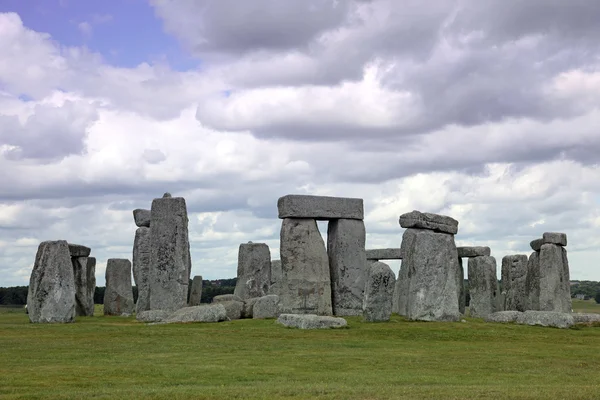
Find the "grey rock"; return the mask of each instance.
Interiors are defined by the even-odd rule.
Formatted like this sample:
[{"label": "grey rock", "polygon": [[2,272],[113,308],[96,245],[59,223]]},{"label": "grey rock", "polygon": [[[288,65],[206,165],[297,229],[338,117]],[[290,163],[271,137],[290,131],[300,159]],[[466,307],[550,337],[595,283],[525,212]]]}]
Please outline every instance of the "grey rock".
[{"label": "grey rock", "polygon": [[528,310],[518,316],[515,323],[529,325],[536,325],[548,327],[564,328],[568,328],[574,325],[575,323],[573,316],[569,313],[542,311],[536,311]]},{"label": "grey rock", "polygon": [[544,242],[543,239],[539,238],[541,239],[536,239],[530,242],[530,246],[534,251],[539,252],[541,248],[541,245],[545,243]]},{"label": "grey rock", "polygon": [[528,259],[526,255],[508,255],[502,258],[502,293],[504,293],[503,309],[507,311],[524,311],[528,309],[527,279]]},{"label": "grey rock", "polygon": [[87,257],[91,254],[91,250],[89,247],[81,245],[68,243],[68,246],[71,257]]},{"label": "grey rock", "polygon": [[291,218],[304,218],[322,220],[341,219],[339,218],[364,220],[364,212],[363,199],[355,198],[346,198],[322,196],[300,195],[287,195],[278,199],[278,213],[280,219]]},{"label": "grey rock", "polygon": [[567,246],[567,236],[565,233],[551,232],[544,232],[543,235],[542,239],[544,243],[553,244],[555,244],[561,246]]},{"label": "grey rock", "polygon": [[165,192],[163,195],[163,198],[172,198],[172,196],[169,192]]},{"label": "grey rock", "polygon": [[269,294],[279,295],[281,291],[281,287],[283,276],[282,265],[280,260],[272,260],[271,263],[271,284],[269,290]]},{"label": "grey rock", "polygon": [[458,321],[460,317],[458,300],[460,293],[460,288],[457,284],[457,278],[459,274],[458,255],[454,241],[454,236],[446,233],[435,232],[430,230],[409,228],[404,234],[402,246],[403,252],[402,268],[408,267],[408,282],[407,317],[412,320],[435,321]]},{"label": "grey rock", "polygon": [[401,250],[400,248],[383,248],[381,249],[370,249],[366,250],[366,258],[369,260],[397,260],[402,259]]},{"label": "grey rock", "polygon": [[392,306],[396,280],[395,275],[391,269],[386,263],[376,262],[370,265],[367,281],[365,285],[365,289],[363,307],[363,317],[366,322],[373,322],[388,321],[392,313]]},{"label": "grey rock", "polygon": [[264,296],[268,293],[271,282],[271,257],[268,245],[261,243],[247,243],[240,244],[238,254],[237,279],[236,285],[234,293],[243,300],[251,298]]},{"label": "grey rock", "polygon": [[500,292],[497,277],[496,259],[491,256],[481,256],[479,257],[469,258],[467,266],[470,296],[470,303],[469,308],[471,317],[478,317],[483,318],[490,314],[500,311],[499,302],[499,298]]},{"label": "grey rock", "polygon": [[526,286],[528,299],[527,304],[527,310],[540,310],[540,273],[539,252],[535,251],[529,256],[527,267]]},{"label": "grey rock", "polygon": [[487,315],[484,319],[487,322],[506,323],[515,322],[522,312],[516,311],[499,311]]},{"label": "grey rock", "polygon": [[258,319],[276,318],[280,315],[279,304],[279,296],[275,295],[269,295],[259,298],[255,303],[253,309],[253,318]]},{"label": "grey rock", "polygon": [[174,312],[166,319],[162,322],[169,323],[180,323],[203,322],[218,322],[225,321],[228,319],[226,309],[222,302],[218,304],[205,304],[197,306],[185,307]]},{"label": "grey rock", "polygon": [[165,197],[153,200],[151,210],[151,230],[150,285],[150,309],[176,310],[187,306],[188,287],[191,269],[191,261],[188,234],[188,219],[185,199],[180,197]]},{"label": "grey rock", "polygon": [[158,322],[165,321],[173,313],[165,310],[146,310],[135,314],[138,321],[150,323],[148,322]]},{"label": "grey rock", "polygon": [[242,313],[244,309],[244,301],[236,301],[233,300],[229,301],[222,301],[215,304],[220,304],[224,306],[226,313],[227,317],[231,320],[237,320],[242,318]]},{"label": "grey rock", "polygon": [[457,247],[458,254],[459,258],[469,258],[481,256],[491,256],[491,251],[490,247],[484,246],[464,246],[462,247]]},{"label": "grey rock", "polygon": [[244,306],[242,312],[241,318],[245,318],[249,319],[253,318],[253,311],[254,305],[258,300],[261,297],[254,297],[256,298],[252,298],[244,300]]},{"label": "grey rock", "polygon": [[201,304],[202,286],[202,276],[194,276],[192,281],[192,285],[189,300],[189,306],[196,306]]},{"label": "grey rock", "polygon": [[412,212],[406,213],[400,216],[399,221],[401,228],[412,228],[432,230],[438,232],[456,234],[458,230],[458,221],[451,217],[430,213],[424,213],[414,210]]},{"label": "grey rock", "polygon": [[282,221],[280,245],[280,251],[282,266],[282,280],[280,302],[282,312],[288,313],[328,315],[332,315],[332,299],[330,278],[329,261],[325,245],[314,219],[305,219],[287,218]]},{"label": "grey rock", "polygon": [[550,311],[567,313],[571,312],[572,308],[570,292],[569,273],[568,261],[564,247],[554,244],[542,244],[539,257],[539,274],[540,278],[539,307],[539,311]]},{"label": "grey rock", "polygon": [[75,297],[76,290],[70,253],[67,241],[60,240],[58,241],[44,241],[39,245],[30,279],[27,300],[27,309],[29,318],[32,323],[66,323],[73,322],[76,314]]},{"label": "grey rock", "polygon": [[71,257],[72,262],[76,294],[75,293],[76,313],[77,316],[93,316],[94,312],[94,293],[96,284],[95,273],[95,268],[96,260],[92,257]]},{"label": "grey rock", "polygon": [[224,294],[222,295],[218,295],[213,297],[212,302],[215,303],[220,303],[228,301],[230,301],[245,302],[240,297],[233,294]]},{"label": "grey rock", "polygon": [[360,220],[346,219],[339,219],[328,222],[328,234],[327,251],[329,259],[329,263],[331,282],[333,314],[337,316],[362,315],[364,293],[367,276],[365,249],[366,232],[364,222]]},{"label": "grey rock", "polygon": [[143,209],[134,209],[133,212],[134,219],[136,226],[141,227],[150,227],[151,219],[151,210]]},{"label": "grey rock", "polygon": [[134,280],[138,289],[138,296],[136,304],[136,314],[139,314],[140,312],[150,310],[150,297],[151,261],[151,243],[150,228],[146,227],[141,227],[136,230],[133,248],[133,254],[132,263]]},{"label": "grey rock", "polygon": [[408,267],[406,264],[403,266],[401,265],[395,285],[394,297],[393,300],[392,311],[398,315],[407,316],[408,314],[408,296],[409,286]]},{"label": "grey rock", "polygon": [[464,270],[462,258],[459,257],[458,262],[458,266],[456,278],[456,281],[459,288],[459,296],[458,300],[459,308],[459,313],[464,315],[466,308],[466,291],[464,285]]},{"label": "grey rock", "polygon": [[281,314],[276,322],[287,327],[303,329],[320,329],[343,328],[347,326],[347,321],[344,319],[339,317],[321,316],[310,314]]},{"label": "grey rock", "polygon": [[131,276],[132,272],[131,262],[127,259],[120,259],[112,258],[107,260],[106,272],[105,273],[106,284],[104,296],[104,315],[130,316],[134,311],[135,305],[133,297],[132,282]]},{"label": "grey rock", "polygon": [[592,313],[571,313],[572,316],[575,324],[583,324],[596,323],[600,323],[600,314]]}]

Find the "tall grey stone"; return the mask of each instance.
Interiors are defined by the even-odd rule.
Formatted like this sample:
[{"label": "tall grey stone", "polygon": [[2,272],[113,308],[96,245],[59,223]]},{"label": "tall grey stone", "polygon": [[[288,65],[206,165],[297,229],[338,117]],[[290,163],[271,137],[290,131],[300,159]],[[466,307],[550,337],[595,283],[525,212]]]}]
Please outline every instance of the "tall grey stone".
[{"label": "tall grey stone", "polygon": [[527,277],[527,269],[528,259],[526,255],[508,255],[503,257],[502,262],[502,293],[504,293],[504,299],[503,310],[510,311],[525,311],[528,307],[528,301],[526,281]]},{"label": "tall grey stone", "polygon": [[27,302],[28,317],[32,323],[66,323],[73,322],[76,314],[75,297],[76,291],[70,252],[67,240],[45,241],[39,244],[29,284]]},{"label": "tall grey stone", "polygon": [[139,227],[135,233],[132,262],[133,266],[133,274],[136,285],[138,289],[138,296],[136,304],[136,314],[139,314],[140,312],[150,310],[150,301],[151,247],[151,230],[147,227]]},{"label": "tall grey stone", "polygon": [[400,250],[402,260],[401,265],[396,282],[393,303],[393,312],[403,316],[408,316],[408,297],[410,284],[409,273],[409,267],[408,263],[404,261],[406,257],[409,248],[412,248],[416,235],[416,230],[408,229],[403,233]]},{"label": "tall grey stone", "polygon": [[459,295],[458,299],[459,309],[460,314],[465,314],[466,306],[466,293],[464,285],[464,271],[463,262],[461,257],[459,257],[458,262],[458,266],[456,278],[459,289]]},{"label": "tall grey stone", "polygon": [[527,265],[526,287],[527,293],[527,310],[533,310],[540,311],[540,265],[539,252],[533,251],[529,257]]},{"label": "tall grey stone", "polygon": [[280,294],[281,290],[283,275],[281,260],[272,260],[271,263],[271,284],[269,290],[269,294],[278,295]]},{"label": "tall grey stone", "polygon": [[89,315],[93,316],[95,304],[94,299],[94,295],[96,287],[96,278],[95,274],[96,266],[96,257],[87,257],[87,267],[86,271],[87,277],[87,309],[92,311]]},{"label": "tall grey stone", "polygon": [[399,223],[402,228],[411,228],[432,230],[438,232],[456,234],[458,230],[458,221],[448,216],[441,215],[430,213],[423,213],[414,209],[412,212],[406,213],[399,217]]},{"label": "tall grey stone", "polygon": [[346,198],[322,196],[302,195],[287,195],[278,199],[278,215],[280,219],[291,218],[307,218],[319,220],[344,219],[353,219],[364,220],[364,212],[363,199],[355,198]]},{"label": "tall grey stone", "polygon": [[328,315],[332,314],[332,300],[329,265],[328,257],[324,242],[318,229],[316,221],[312,219],[285,218],[282,222],[280,238],[280,253],[282,265],[282,280],[280,300],[280,306],[283,313]]},{"label": "tall grey stone", "polygon": [[255,297],[261,297],[268,294],[271,283],[271,257],[269,247],[264,243],[249,243],[240,244],[238,254],[237,279],[234,294],[243,300]]},{"label": "tall grey stone", "polygon": [[76,312],[76,316],[93,316],[94,312],[94,301],[93,299],[96,282],[95,277],[95,258],[91,257],[71,257],[72,262],[74,279],[76,292],[75,296]]},{"label": "tall grey stone", "polygon": [[151,242],[150,257],[150,309],[176,310],[185,307],[187,303],[188,288],[191,269],[191,260],[188,233],[188,219],[185,199],[181,197],[171,197],[166,193],[162,198],[154,199],[151,208],[151,215],[150,238]]},{"label": "tall grey stone", "polygon": [[468,274],[470,297],[470,316],[483,318],[495,312],[500,311],[499,302],[499,297],[500,293],[498,284],[496,262],[495,258],[491,256],[481,256],[468,259]]},{"label": "tall grey stone", "polygon": [[201,304],[202,286],[202,276],[194,276],[192,282],[191,290],[189,300],[189,306],[196,306]]},{"label": "tall grey stone", "polygon": [[363,307],[363,317],[365,321],[370,322],[388,321],[392,313],[392,306],[396,280],[393,272],[387,264],[379,262],[370,264],[367,281],[366,280]]},{"label": "tall grey stone", "polygon": [[329,222],[328,227],[328,236],[327,251],[329,258],[329,263],[332,291],[332,302],[333,314],[337,316],[362,315],[362,311],[365,286],[367,275],[367,267],[365,251],[365,243],[366,237],[365,226],[363,220],[343,219],[337,219]]},{"label": "tall grey stone", "polygon": [[131,262],[127,259],[117,259],[113,258],[107,260],[106,273],[105,271],[106,285],[104,299],[104,315],[123,315],[127,316],[132,314],[135,308],[133,296],[131,273],[132,273]]},{"label": "tall grey stone", "polygon": [[134,209],[133,212],[134,219],[136,226],[141,227],[150,227],[151,219],[151,210],[141,209]]},{"label": "tall grey stone", "polygon": [[570,313],[572,309],[570,293],[569,272],[566,250],[561,246],[556,244],[546,243],[541,246],[539,256],[540,284],[540,292],[539,296],[540,311],[546,311]]},{"label": "tall grey stone", "polygon": [[403,237],[402,250],[402,268],[407,267],[408,281],[407,317],[413,320],[436,321],[457,321],[460,317],[458,300],[460,291],[456,278],[459,274],[458,255],[453,235],[425,229],[408,228]]}]

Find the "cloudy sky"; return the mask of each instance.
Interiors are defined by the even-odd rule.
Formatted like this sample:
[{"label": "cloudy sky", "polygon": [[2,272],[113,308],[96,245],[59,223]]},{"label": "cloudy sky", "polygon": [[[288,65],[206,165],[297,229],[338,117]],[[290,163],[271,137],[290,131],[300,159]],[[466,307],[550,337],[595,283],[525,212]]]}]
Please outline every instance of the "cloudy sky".
[{"label": "cloudy sky", "polygon": [[414,209],[448,215],[460,220],[457,245],[489,245],[499,264],[505,254],[530,253],[529,242],[546,231],[567,232],[571,279],[600,279],[600,2],[551,0],[422,1],[404,0],[249,0],[107,0],[90,2],[70,0],[2,0],[0,8],[0,286],[27,285],[39,241],[64,239],[89,246],[98,260],[97,283],[104,286],[104,270],[107,258],[131,258],[135,228],[131,210],[149,207],[152,200],[167,191],[187,200],[193,266],[192,273],[210,279],[235,277],[239,242],[268,242],[273,259],[279,258],[277,198],[289,193],[358,197],[365,199],[367,248],[399,247],[402,233],[397,216]]}]

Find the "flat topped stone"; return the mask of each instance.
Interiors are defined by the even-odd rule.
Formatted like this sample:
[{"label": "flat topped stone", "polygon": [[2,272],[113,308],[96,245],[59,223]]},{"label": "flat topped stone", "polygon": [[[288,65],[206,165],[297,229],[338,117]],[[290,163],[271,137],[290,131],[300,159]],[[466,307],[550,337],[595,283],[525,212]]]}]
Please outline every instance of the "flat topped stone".
[{"label": "flat topped stone", "polygon": [[325,316],[320,316],[313,314],[281,314],[276,322],[285,326],[302,329],[319,329],[342,328],[347,326],[347,322],[344,318]]},{"label": "flat topped stone", "polygon": [[381,249],[372,249],[366,250],[366,256],[367,260],[393,260],[402,259],[401,250],[400,248],[383,248]]},{"label": "flat topped stone", "polygon": [[141,227],[150,227],[151,215],[151,210],[143,209],[134,209],[133,212],[134,219],[136,226]]},{"label": "flat topped stone", "polygon": [[287,195],[278,199],[278,216],[280,219],[289,218],[308,218],[320,220],[339,219],[353,219],[364,220],[364,212],[363,199],[305,195]]},{"label": "flat topped stone", "polygon": [[550,327],[563,328],[568,328],[574,325],[575,323],[573,316],[569,313],[545,311],[537,311],[529,310],[519,314],[516,320],[516,324],[535,325]]},{"label": "flat topped stone", "polygon": [[491,251],[490,247],[484,246],[464,246],[462,247],[457,247],[458,257],[463,258],[468,258],[482,256],[491,256]]},{"label": "flat topped stone", "polygon": [[71,257],[87,257],[91,254],[91,250],[89,247],[77,244],[73,244],[69,243],[68,246]]},{"label": "flat topped stone", "polygon": [[566,246],[567,244],[567,236],[565,233],[551,232],[544,232],[543,235],[542,239],[545,245],[546,244],[556,244],[562,246]]},{"label": "flat topped stone", "polygon": [[484,319],[487,322],[507,323],[514,322],[518,319],[522,312],[516,311],[499,311],[487,315]]},{"label": "flat topped stone", "polygon": [[444,233],[456,234],[458,230],[458,221],[451,217],[430,213],[423,213],[416,210],[401,215],[399,219],[400,226],[403,228],[415,228],[426,229]]}]

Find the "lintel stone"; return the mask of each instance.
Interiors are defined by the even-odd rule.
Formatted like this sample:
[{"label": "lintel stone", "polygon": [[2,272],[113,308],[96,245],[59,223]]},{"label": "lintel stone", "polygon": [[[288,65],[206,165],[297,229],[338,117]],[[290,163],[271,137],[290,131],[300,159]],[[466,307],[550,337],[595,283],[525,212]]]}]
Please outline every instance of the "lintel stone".
[{"label": "lintel stone", "polygon": [[555,244],[559,245],[560,246],[566,246],[567,244],[567,236],[565,233],[551,232],[544,232],[542,238],[544,243]]},{"label": "lintel stone", "polygon": [[136,226],[141,227],[150,227],[151,217],[151,210],[143,209],[134,209],[133,212],[134,219]]},{"label": "lintel stone", "polygon": [[491,256],[491,251],[490,247],[484,246],[465,246],[463,247],[457,247],[458,254],[459,258],[469,258],[481,256]]},{"label": "lintel stone", "polygon": [[402,259],[401,251],[400,248],[383,248],[381,249],[370,249],[366,250],[366,256],[367,260],[395,260]]},{"label": "lintel stone", "polygon": [[414,210],[411,212],[402,214],[399,219],[400,226],[403,228],[415,228],[431,230],[444,233],[456,234],[458,231],[458,221],[455,219],[448,216],[430,213],[424,213]]},{"label": "lintel stone", "polygon": [[68,243],[68,246],[71,257],[87,257],[91,254],[91,250],[89,247],[81,245]]},{"label": "lintel stone", "polygon": [[364,210],[363,199],[355,198],[347,198],[323,196],[301,195],[287,195],[278,199],[278,216],[280,219],[291,218],[309,218],[319,220],[342,219],[351,219],[364,220]]}]

